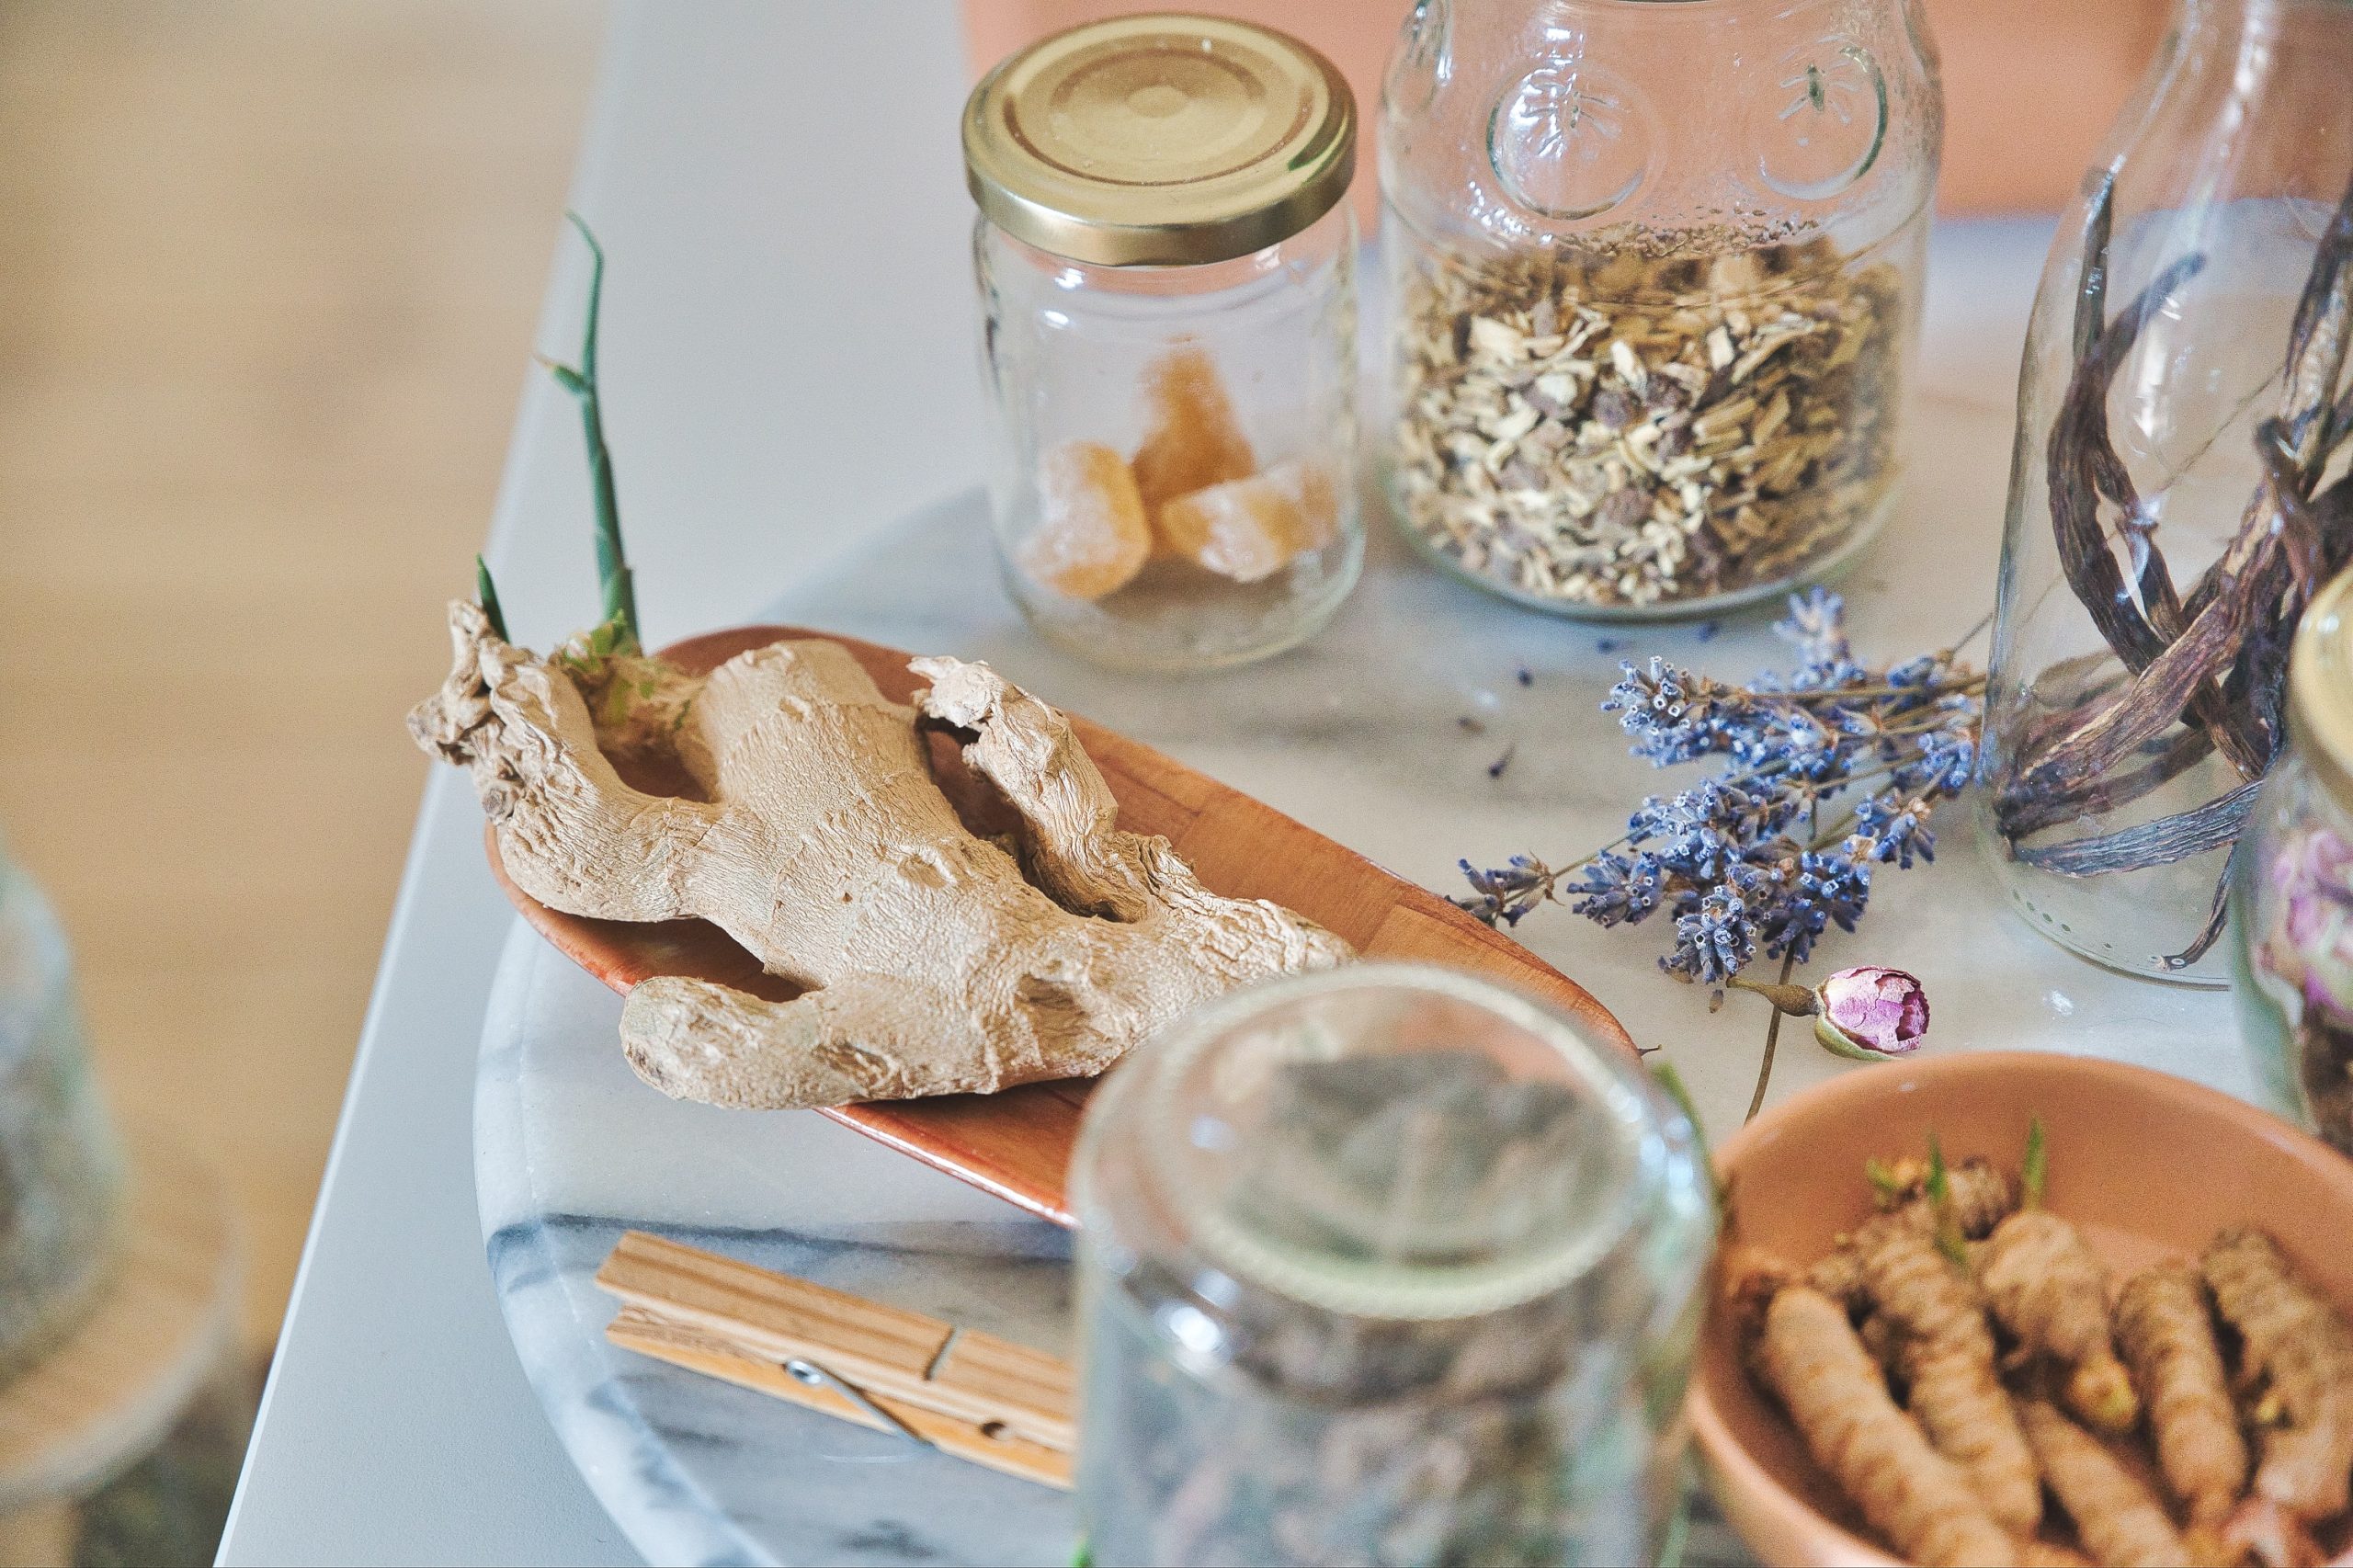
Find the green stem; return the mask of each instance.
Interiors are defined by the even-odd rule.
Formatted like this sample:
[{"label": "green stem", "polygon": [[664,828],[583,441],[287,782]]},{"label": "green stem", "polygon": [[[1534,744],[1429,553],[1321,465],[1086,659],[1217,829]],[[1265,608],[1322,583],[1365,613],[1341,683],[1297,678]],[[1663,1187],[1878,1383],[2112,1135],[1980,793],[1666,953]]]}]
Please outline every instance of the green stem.
[{"label": "green stem", "polygon": [[491,631],[502,642],[511,642],[492,575],[483,559],[478,552],[476,556],[478,602],[484,612]]},{"label": "green stem", "polygon": [[588,246],[593,259],[584,337],[577,369],[551,363],[551,370],[579,404],[589,461],[596,509],[596,551],[602,596],[604,623],[612,629],[616,652],[636,653],[641,645],[632,575],[623,549],[613,467],[602,423],[597,372],[597,349],[605,255],[592,232],[577,213],[567,211],[566,217]]}]

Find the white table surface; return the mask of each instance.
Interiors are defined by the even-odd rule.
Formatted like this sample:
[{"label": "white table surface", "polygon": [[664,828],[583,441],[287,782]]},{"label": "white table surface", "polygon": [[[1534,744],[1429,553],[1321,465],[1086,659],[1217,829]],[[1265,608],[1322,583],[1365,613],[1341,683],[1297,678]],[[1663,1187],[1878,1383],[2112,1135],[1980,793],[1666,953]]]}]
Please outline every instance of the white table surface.
[{"label": "white table surface", "polygon": [[[983,466],[956,117],[965,82],[950,0],[851,7],[821,0],[621,0],[573,199],[610,252],[602,369],[623,510],[650,642],[743,619],[896,518],[972,485]],[[429,781],[319,1206],[221,1559],[224,1562],[625,1562],[633,1555],[565,1460],[526,1384],[498,1316],[477,1221],[471,1105],[484,1005],[510,915],[482,860],[478,809],[459,772],[440,769]],[[578,426],[568,401],[537,377],[529,382],[487,552],[517,634],[544,644],[585,620],[596,599]],[[1949,226],[1935,240],[1924,363],[1945,406],[2007,417],[2024,320],[2049,227],[2030,222]],[[1923,585],[1920,620],[1964,622],[1989,589],[2004,474],[1952,478],[1978,498],[1957,510],[1983,530],[1984,585]],[[560,243],[540,343],[569,353],[585,272],[575,246]],[[2143,986],[2154,1015],[2212,1011],[2177,992]],[[1314,825],[1348,838],[1349,803],[1326,803]],[[452,592],[467,588],[465,562],[451,562]]]}]

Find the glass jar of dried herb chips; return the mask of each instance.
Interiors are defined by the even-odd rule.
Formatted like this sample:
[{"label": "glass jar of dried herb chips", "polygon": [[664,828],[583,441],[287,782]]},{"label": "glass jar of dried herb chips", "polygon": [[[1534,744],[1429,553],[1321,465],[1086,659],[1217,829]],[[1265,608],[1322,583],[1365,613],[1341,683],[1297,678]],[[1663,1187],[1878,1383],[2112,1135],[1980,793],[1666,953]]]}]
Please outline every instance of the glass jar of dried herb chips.
[{"label": "glass jar of dried herb chips", "polygon": [[1370,963],[1257,987],[1200,1011],[1120,1067],[1091,1104],[1074,1164],[1083,1369],[1077,1489],[1083,1527],[1098,1564],[1654,1562],[1682,1479],[1680,1407],[1699,1312],[1695,1290],[1712,1236],[1712,1201],[1689,1127],[1621,1051],[1516,994],[1447,970]]},{"label": "glass jar of dried herb chips", "polygon": [[968,180],[981,209],[974,253],[984,315],[984,367],[996,429],[990,492],[1006,583],[1034,626],[1052,642],[1101,663],[1175,671],[1243,663],[1293,646],[1328,620],[1357,579],[1363,545],[1355,483],[1354,218],[1344,198],[1354,169],[1355,107],[1346,82],[1322,56],[1279,33],[1213,17],[1162,15],[1115,18],[1060,33],[1003,62],[972,93],[963,123]]},{"label": "glass jar of dried herb chips", "polygon": [[1394,356],[1384,476],[1394,512],[1415,544],[1470,580],[1537,608],[1588,617],[1663,617],[1768,597],[1851,556],[1886,517],[1896,482],[1903,385],[1913,335],[1942,118],[1933,55],[1914,0],[1722,0],[1698,6],[1636,0],[1420,0],[1407,24],[1383,88],[1381,164]]},{"label": "glass jar of dried herb chips", "polygon": [[2057,237],[2047,262],[2027,343],[1987,703],[1981,808],[2009,898],[2039,931],[2099,962],[2135,974],[2220,986],[2225,865],[2266,773],[2282,747],[2290,632],[2308,600],[2353,554],[2353,121],[2343,87],[2353,75],[2353,8],[2336,0],[2200,0],[2187,5]]},{"label": "glass jar of dried herb chips", "polygon": [[2238,1008],[2245,1037],[2274,1108],[2301,1117],[2337,1148],[2353,1156],[2353,572],[2332,580],[2307,609],[2294,639],[2285,713],[2291,742],[2260,791],[2232,872],[2232,928]]}]

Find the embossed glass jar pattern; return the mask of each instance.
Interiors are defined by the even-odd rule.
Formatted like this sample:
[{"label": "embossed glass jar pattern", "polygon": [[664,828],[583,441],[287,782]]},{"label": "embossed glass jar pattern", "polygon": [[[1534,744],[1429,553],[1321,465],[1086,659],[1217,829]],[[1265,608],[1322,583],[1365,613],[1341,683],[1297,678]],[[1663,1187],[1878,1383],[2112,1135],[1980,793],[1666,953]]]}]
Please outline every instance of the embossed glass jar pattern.
[{"label": "embossed glass jar pattern", "polygon": [[1942,119],[1933,49],[1913,0],[1422,0],[1407,22],[1383,88],[1381,172],[1394,358],[1383,479],[1401,525],[1424,552],[1483,586],[1548,610],[1600,617],[1689,614],[1772,595],[1852,555],[1886,517],[1898,473],[1897,440]]}]

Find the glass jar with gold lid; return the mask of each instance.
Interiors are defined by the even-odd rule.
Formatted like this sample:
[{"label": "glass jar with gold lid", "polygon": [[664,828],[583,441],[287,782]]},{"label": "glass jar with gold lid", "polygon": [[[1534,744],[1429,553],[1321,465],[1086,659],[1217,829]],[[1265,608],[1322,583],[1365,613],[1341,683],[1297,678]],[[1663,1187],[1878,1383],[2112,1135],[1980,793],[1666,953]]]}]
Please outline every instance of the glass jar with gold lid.
[{"label": "glass jar with gold lid", "polygon": [[2276,1109],[2299,1117],[2341,1151],[2353,1155],[2353,570],[2332,580],[2311,603],[2298,627],[2290,657],[2286,714],[2290,744],[2263,783],[2231,866],[2231,927],[2239,1017],[2267,1096]]},{"label": "glass jar with gold lid", "polygon": [[1328,620],[1355,581],[1363,546],[1355,487],[1353,220],[1345,197],[1354,168],[1356,110],[1347,85],[1329,62],[1292,38],[1242,23],[1199,16],[1144,15],[1083,26],[1050,38],[1000,63],[972,92],[962,123],[968,182],[980,209],[973,247],[984,320],[983,367],[996,424],[990,499],[1010,593],[1042,635],[1084,656],[1125,667],[1185,670],[1243,663],[1293,646]]}]

